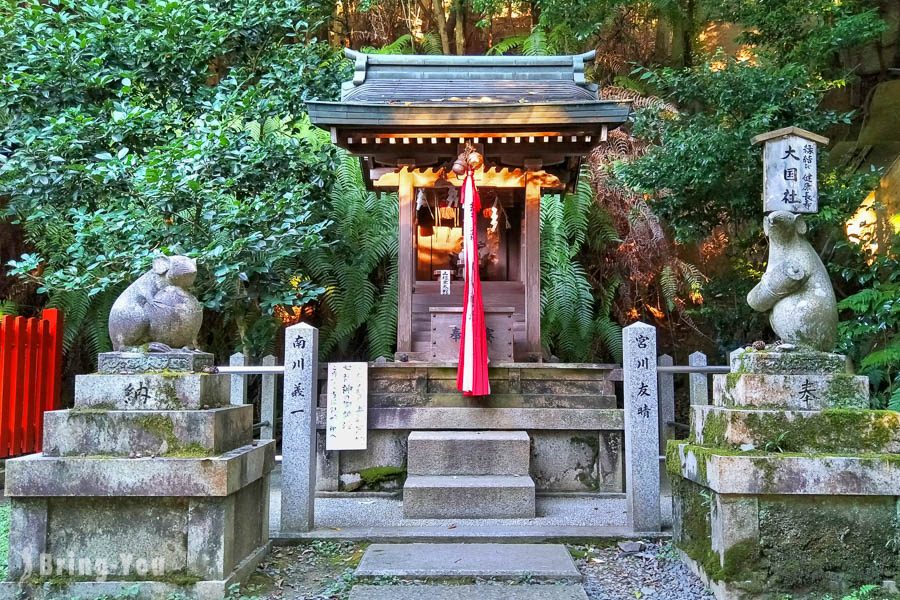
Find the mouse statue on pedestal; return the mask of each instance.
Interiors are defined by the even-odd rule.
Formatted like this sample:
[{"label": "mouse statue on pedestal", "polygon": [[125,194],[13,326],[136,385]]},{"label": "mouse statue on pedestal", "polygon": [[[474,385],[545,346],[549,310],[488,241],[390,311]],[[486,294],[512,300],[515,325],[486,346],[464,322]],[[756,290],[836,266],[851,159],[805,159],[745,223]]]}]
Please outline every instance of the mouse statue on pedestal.
[{"label": "mouse statue on pedestal", "polygon": [[196,278],[197,268],[195,260],[184,256],[172,256],[155,258],[151,269],[130,285],[117,299],[111,309],[109,320],[109,332],[115,352],[170,352],[179,350],[192,352],[197,350],[197,338],[202,322],[202,305],[188,290]]},{"label": "mouse statue on pedestal", "polygon": [[750,292],[747,297],[748,304],[755,310],[761,312],[771,311],[770,322],[773,329],[783,342],[823,352],[833,351],[837,340],[838,314],[834,292],[826,269],[818,255],[804,236],[807,229],[803,216],[787,211],[774,211],[764,218],[764,231],[769,240],[768,266],[762,279]]}]

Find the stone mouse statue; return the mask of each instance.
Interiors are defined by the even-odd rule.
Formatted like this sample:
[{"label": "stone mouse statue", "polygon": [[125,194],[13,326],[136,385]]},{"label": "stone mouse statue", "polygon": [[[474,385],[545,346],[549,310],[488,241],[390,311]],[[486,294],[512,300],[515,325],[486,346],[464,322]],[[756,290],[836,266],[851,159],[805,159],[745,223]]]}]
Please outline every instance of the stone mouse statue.
[{"label": "stone mouse statue", "polygon": [[195,260],[184,256],[172,256],[155,258],[151,269],[131,284],[117,299],[112,306],[109,319],[109,333],[115,351],[166,352],[178,349],[189,351],[196,350],[196,339],[202,323],[202,305],[188,290],[196,278],[197,268]]},{"label": "stone mouse statue", "polygon": [[827,272],[820,258],[805,237],[807,228],[802,216],[786,211],[775,211],[764,218],[764,231],[769,240],[768,265],[762,279],[748,294],[747,299],[749,306],[759,312],[771,311],[770,324],[782,341],[824,352],[833,351],[837,338],[838,313],[834,292]]}]

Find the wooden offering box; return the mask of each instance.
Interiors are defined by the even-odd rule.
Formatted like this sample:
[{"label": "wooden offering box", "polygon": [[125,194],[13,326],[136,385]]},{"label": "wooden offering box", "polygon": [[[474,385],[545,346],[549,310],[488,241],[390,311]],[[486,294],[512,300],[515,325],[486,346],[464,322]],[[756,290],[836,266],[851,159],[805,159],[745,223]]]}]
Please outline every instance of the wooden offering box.
[{"label": "wooden offering box", "polygon": [[[459,356],[459,347],[461,336],[462,307],[430,307],[431,323],[431,361],[457,361]],[[488,356],[492,365],[514,362],[513,343],[513,319],[515,311],[514,307],[484,307],[486,333],[488,342]]]}]

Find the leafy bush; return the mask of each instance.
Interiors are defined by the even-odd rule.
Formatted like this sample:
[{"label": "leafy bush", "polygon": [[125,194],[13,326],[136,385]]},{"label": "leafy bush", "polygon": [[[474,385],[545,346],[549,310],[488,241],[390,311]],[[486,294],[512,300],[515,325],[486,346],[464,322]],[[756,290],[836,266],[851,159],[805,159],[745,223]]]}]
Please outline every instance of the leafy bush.
[{"label": "leafy bush", "polygon": [[543,196],[541,204],[541,329],[544,346],[565,361],[585,362],[604,357],[621,360],[621,328],[611,316],[612,304],[618,285],[595,287],[584,263],[590,264],[586,256],[598,253],[619,240],[609,215],[594,199],[590,173],[585,170],[581,175],[575,193],[558,196]]},{"label": "leafy bush", "polygon": [[843,266],[838,270],[843,279],[862,289],[842,299],[838,306],[846,315],[839,325],[840,344],[838,350],[847,354],[856,364],[860,373],[869,377],[874,394],[872,402],[874,408],[887,408],[900,411],[900,236],[894,236],[892,248],[884,249],[878,254],[864,253],[854,245],[844,244]]},{"label": "leafy bush", "polygon": [[239,346],[258,353],[273,341],[272,309],[279,304],[305,304],[325,292],[300,264],[299,255],[321,244],[329,219],[324,202],[338,156],[304,116],[304,99],[334,96],[347,68],[337,51],[310,38],[310,24],[322,18],[317,5],[290,0],[244,1],[219,3],[154,1],[138,3],[53,0],[4,4],[0,11],[0,53],[6,62],[0,80],[0,197],[9,198],[1,215],[22,225],[33,251],[12,262],[12,273],[34,281],[57,304],[67,307],[67,345],[85,339],[90,353],[106,349],[105,320],[111,301],[127,282],[143,272],[157,253],[182,253],[200,258],[199,297],[238,339],[221,336],[212,343],[223,354]]},{"label": "leafy bush", "polygon": [[[323,325],[320,335],[320,354],[325,358],[335,353],[348,358],[391,356],[396,342],[398,278],[398,202],[396,194],[381,194],[365,190],[359,159],[342,152],[336,179],[329,196],[331,215],[335,222],[326,235],[331,243],[312,248],[301,256],[302,263],[325,290],[321,304]],[[368,338],[368,352],[363,350],[363,336]]]}]

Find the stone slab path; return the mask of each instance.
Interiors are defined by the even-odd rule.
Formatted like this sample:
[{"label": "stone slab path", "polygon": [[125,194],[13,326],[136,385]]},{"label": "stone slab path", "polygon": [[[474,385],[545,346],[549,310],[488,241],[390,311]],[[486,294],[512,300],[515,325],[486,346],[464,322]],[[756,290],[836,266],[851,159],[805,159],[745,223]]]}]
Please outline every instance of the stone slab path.
[{"label": "stone slab path", "polygon": [[352,589],[349,600],[556,600],[589,600],[581,585],[573,584],[529,585],[507,585],[492,583],[470,585],[413,585],[385,586],[357,585]]},{"label": "stone slab path", "polygon": [[372,544],[366,551],[355,573],[359,578],[394,577],[405,579],[427,579],[431,581],[466,578],[473,578],[497,580],[562,581],[581,583],[582,576],[565,546],[558,544],[464,544],[457,543],[417,544]]}]

